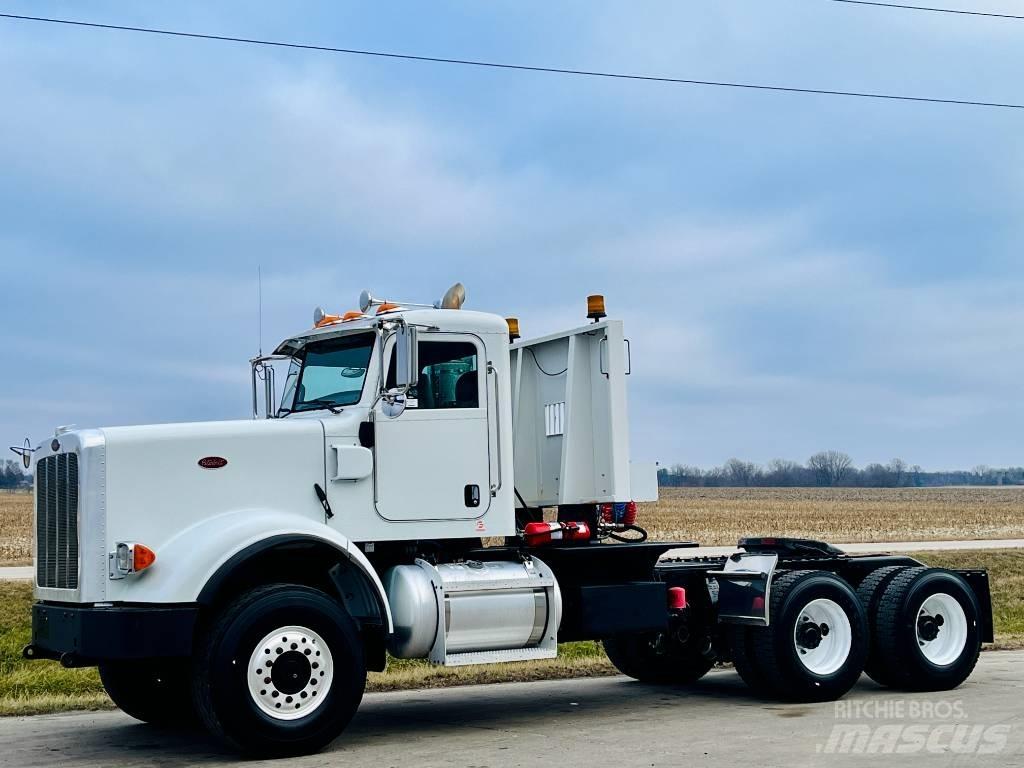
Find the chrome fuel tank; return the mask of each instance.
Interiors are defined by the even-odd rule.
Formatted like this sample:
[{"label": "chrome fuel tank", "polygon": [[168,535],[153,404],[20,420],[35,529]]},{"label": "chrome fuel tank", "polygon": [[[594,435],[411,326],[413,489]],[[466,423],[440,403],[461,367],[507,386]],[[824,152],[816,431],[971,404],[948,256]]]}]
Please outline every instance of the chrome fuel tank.
[{"label": "chrome fuel tank", "polygon": [[436,565],[418,559],[413,565],[395,566],[386,572],[383,581],[392,610],[394,630],[389,647],[391,654],[402,659],[429,657],[432,661],[449,665],[550,657],[554,656],[557,629],[561,616],[561,599],[556,580],[548,567],[535,557],[522,562],[487,562],[473,561]]}]

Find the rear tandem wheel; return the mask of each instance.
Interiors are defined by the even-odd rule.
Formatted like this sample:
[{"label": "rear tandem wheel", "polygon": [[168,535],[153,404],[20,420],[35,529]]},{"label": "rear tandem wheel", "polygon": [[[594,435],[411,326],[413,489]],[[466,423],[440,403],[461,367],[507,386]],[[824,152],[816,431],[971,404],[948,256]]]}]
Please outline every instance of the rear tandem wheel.
[{"label": "rear tandem wheel", "polygon": [[792,701],[825,701],[840,698],[855,684],[863,669],[868,646],[868,627],[863,607],[851,587],[839,576],[827,571],[793,571],[778,577],[772,586],[769,610],[771,621],[768,626],[736,627],[731,630],[730,639],[737,670],[751,689],[761,694]]},{"label": "rear tandem wheel", "polygon": [[867,673],[879,683],[908,690],[929,691],[949,690],[958,686],[972,673],[981,649],[980,608],[975,592],[959,574],[945,569],[917,567],[901,570],[890,578],[877,597],[876,610],[871,614],[873,657]]}]

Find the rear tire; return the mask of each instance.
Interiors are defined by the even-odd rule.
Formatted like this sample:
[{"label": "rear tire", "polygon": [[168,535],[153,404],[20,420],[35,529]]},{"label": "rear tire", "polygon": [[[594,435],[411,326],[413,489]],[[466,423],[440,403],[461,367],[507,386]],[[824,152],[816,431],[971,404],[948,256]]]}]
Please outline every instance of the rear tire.
[{"label": "rear tire", "polygon": [[183,725],[195,722],[195,712],[191,700],[189,663],[187,659],[158,659],[106,664],[99,666],[100,678],[107,693],[118,708],[135,719],[157,725]]},{"label": "rear tire", "polygon": [[878,644],[875,640],[876,632],[876,622],[879,604],[886,589],[892,580],[900,573],[907,570],[909,566],[887,566],[876,570],[868,574],[857,589],[857,594],[864,608],[868,620],[870,637],[868,657],[865,666],[865,673],[880,685],[888,685],[892,683],[885,666],[882,662]]},{"label": "rear tire", "polygon": [[193,696],[199,717],[212,734],[234,748],[250,756],[277,757],[308,754],[323,748],[344,730],[359,705],[365,687],[366,671],[363,649],[355,622],[338,602],[319,590],[297,585],[277,584],[256,588],[234,599],[202,634],[198,644],[193,679]]},{"label": "rear tire", "polygon": [[710,649],[710,641],[705,645],[694,638],[686,643],[680,643],[667,633],[646,633],[640,634],[622,635],[604,639],[602,643],[609,659],[616,668],[624,674],[645,683],[681,685],[694,683],[706,674],[714,664],[714,656]]},{"label": "rear tire", "polygon": [[751,691],[759,695],[768,695],[770,691],[770,686],[765,675],[758,662],[754,646],[751,626],[733,625],[727,628],[728,641],[734,666],[741,678]]},{"label": "rear tire", "polygon": [[[753,662],[744,679],[754,689],[784,700],[801,701],[825,701],[840,698],[855,684],[862,671],[867,653],[868,629],[863,607],[851,587],[837,575],[824,571],[794,571],[780,577],[772,584],[768,627],[748,627],[749,654],[746,659]],[[737,668],[743,674],[742,665]]]},{"label": "rear tire", "polygon": [[908,690],[923,691],[949,690],[958,686],[971,674],[977,662],[981,649],[980,608],[976,595],[964,579],[954,572],[941,568],[907,568],[890,581],[880,598],[874,624],[874,640],[881,677],[887,685]]}]

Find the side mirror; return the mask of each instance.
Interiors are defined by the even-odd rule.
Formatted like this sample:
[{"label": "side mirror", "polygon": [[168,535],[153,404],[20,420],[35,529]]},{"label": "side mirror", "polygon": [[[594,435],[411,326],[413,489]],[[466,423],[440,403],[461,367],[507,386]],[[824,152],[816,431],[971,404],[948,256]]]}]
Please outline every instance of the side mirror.
[{"label": "side mirror", "polygon": [[407,403],[407,396],[400,390],[396,389],[391,391],[382,399],[380,407],[382,414],[392,419],[399,417],[404,413]]},{"label": "side mirror", "polygon": [[397,388],[406,391],[416,385],[418,381],[419,372],[417,348],[417,333],[416,328],[403,324],[395,330],[396,369],[395,374],[395,384]]}]

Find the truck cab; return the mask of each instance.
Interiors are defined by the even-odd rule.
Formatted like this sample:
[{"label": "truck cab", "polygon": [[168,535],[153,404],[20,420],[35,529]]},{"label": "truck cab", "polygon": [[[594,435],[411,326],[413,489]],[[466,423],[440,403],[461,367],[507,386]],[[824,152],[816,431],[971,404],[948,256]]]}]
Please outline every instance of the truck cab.
[{"label": "truck cab", "polygon": [[280,343],[273,357],[289,361],[280,404],[270,415],[283,421],[315,417],[324,429],[325,495],[330,509],[339,511],[328,522],[354,542],[379,542],[419,538],[449,539],[514,535],[512,419],[508,397],[509,375],[508,329],[504,320],[489,314],[451,309],[416,309],[404,311],[398,309],[328,323]]}]

